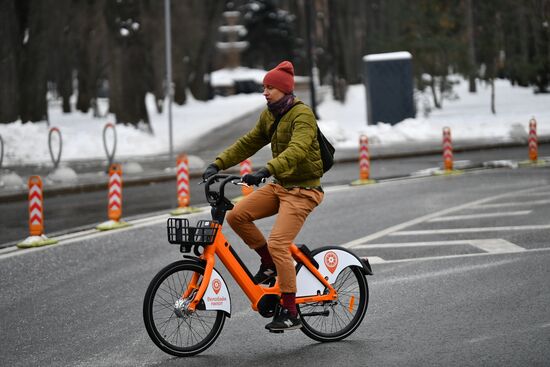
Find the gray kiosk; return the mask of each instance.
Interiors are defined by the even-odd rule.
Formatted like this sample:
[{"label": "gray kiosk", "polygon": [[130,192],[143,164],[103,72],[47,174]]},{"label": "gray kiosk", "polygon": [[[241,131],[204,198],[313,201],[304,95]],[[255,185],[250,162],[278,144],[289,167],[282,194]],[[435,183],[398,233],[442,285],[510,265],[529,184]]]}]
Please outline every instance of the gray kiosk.
[{"label": "gray kiosk", "polygon": [[408,52],[392,52],[394,53],[371,54],[363,57],[363,78],[366,90],[368,124],[371,125],[380,122],[395,124],[407,118],[414,118],[416,114],[413,95],[414,87],[412,65],[412,55]]}]

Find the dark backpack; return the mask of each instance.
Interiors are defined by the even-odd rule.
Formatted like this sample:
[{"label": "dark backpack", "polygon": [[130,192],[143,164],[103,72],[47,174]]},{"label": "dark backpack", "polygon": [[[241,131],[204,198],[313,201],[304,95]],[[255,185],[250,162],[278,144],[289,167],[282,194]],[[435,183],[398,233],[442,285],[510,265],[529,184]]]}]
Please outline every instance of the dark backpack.
[{"label": "dark backpack", "polygon": [[[317,126],[317,139],[319,144],[322,162],[323,164],[323,173],[327,172],[334,164],[334,159],[335,149],[333,146]],[[271,127],[270,132],[270,140],[276,130],[279,123],[284,114],[277,117]],[[295,106],[302,103],[301,101],[290,108],[287,112],[291,110]]]},{"label": "dark backpack", "polygon": [[320,149],[321,157],[323,164],[323,172],[327,172],[334,164],[334,159],[335,149],[333,146],[317,126],[317,137]]}]

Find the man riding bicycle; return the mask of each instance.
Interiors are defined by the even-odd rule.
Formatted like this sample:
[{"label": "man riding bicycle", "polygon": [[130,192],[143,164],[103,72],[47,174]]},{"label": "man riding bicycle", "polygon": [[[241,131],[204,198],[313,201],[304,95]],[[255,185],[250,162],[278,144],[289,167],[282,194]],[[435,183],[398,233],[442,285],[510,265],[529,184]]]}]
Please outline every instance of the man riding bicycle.
[{"label": "man riding bicycle", "polygon": [[[227,169],[250,157],[267,144],[271,143],[272,159],[255,173],[244,175],[242,181],[249,185],[259,185],[263,179],[274,176],[273,182],[263,186],[241,200],[227,216],[227,222],[249,247],[255,250],[261,258],[260,268],[253,280],[258,284],[269,284],[277,275],[282,295],[282,309],[265,328],[273,331],[297,329],[301,327],[295,302],[296,286],[296,275],[293,260],[289,248],[302,227],[307,217],[322,200],[324,195],[320,182],[323,172],[323,166],[317,138],[317,121],[311,109],[294,96],[294,67],[289,61],[283,61],[265,75],[263,82],[263,94],[267,101],[267,107],[262,112],[254,128],[217,156],[214,162],[208,165],[203,175],[204,180],[222,170]],[[253,221],[278,214],[277,218],[267,241]]]}]

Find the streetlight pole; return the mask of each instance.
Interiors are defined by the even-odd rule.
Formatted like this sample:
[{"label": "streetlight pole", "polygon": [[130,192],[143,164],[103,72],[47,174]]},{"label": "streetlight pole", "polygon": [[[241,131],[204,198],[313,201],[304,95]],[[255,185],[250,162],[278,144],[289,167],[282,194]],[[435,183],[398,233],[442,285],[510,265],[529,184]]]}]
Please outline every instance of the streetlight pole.
[{"label": "streetlight pole", "polygon": [[307,53],[309,73],[309,82],[311,102],[311,108],[317,120],[319,118],[317,112],[316,107],[316,95],[314,79],[314,65],[315,67],[313,52],[314,43],[312,33],[312,25],[313,21],[312,16],[312,8],[311,4],[313,0],[305,0],[306,24]]},{"label": "streetlight pole", "polygon": [[173,92],[172,87],[172,70],[171,41],[171,23],[170,0],[164,0],[165,10],[165,37],[166,59],[166,89],[168,97],[168,112],[169,134],[169,156],[171,162],[174,158],[173,145],[172,117],[172,97]]}]

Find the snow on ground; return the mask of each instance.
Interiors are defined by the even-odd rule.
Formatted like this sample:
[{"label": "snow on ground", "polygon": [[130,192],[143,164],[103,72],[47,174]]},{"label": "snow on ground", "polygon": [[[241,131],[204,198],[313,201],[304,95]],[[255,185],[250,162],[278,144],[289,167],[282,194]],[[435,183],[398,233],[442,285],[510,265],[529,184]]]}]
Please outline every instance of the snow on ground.
[{"label": "snow on ground", "polygon": [[[433,141],[441,141],[443,127],[450,127],[453,140],[468,139],[490,139],[494,141],[526,141],[528,133],[529,121],[532,117],[536,118],[538,135],[550,135],[550,95],[534,94],[531,88],[512,87],[508,81],[498,79],[495,83],[495,103],[496,115],[490,112],[490,86],[483,83],[478,83],[478,91],[474,94],[468,93],[468,83],[462,79],[453,89],[457,96],[456,100],[444,100],[442,110],[432,109],[428,117],[423,116],[422,103],[417,103],[419,110],[415,119],[407,119],[395,125],[380,123],[373,125],[367,125],[365,88],[361,85],[350,86],[345,105],[333,100],[330,95],[319,107],[320,125],[323,132],[337,142],[337,147],[357,148],[359,144],[359,136],[364,133],[368,136],[370,144],[378,144],[385,145],[397,143]],[[428,98],[421,101],[432,102]]]},{"label": "snow on ground", "polygon": [[[550,135],[550,95],[535,95],[530,88],[512,87],[508,81],[496,80],[496,116],[490,112],[490,87],[484,84],[478,84],[478,94],[467,93],[467,83],[463,81],[453,87],[458,99],[452,101],[444,100],[442,110],[433,109],[427,118],[421,109],[415,119],[408,119],[396,125],[381,123],[374,125],[366,125],[365,89],[362,85],[350,86],[345,104],[334,101],[329,92],[317,110],[321,118],[319,123],[324,133],[340,148],[357,148],[360,134],[367,134],[370,143],[384,145],[409,142],[440,141],[443,127],[451,127],[453,140],[485,138],[497,141],[526,140],[529,119],[534,116],[537,120],[539,135]],[[185,151],[185,147],[204,134],[217,129],[224,123],[266,105],[263,96],[259,93],[216,98],[207,102],[200,102],[190,98],[185,106],[173,105],[173,116],[174,148],[176,152]],[[63,114],[59,105],[52,105],[49,110],[50,126],[60,128],[63,138],[62,161],[82,159],[106,159],[103,144],[103,128],[108,121],[114,121],[113,116],[94,120],[91,114],[75,113]],[[9,124],[0,124],[0,134],[4,142],[4,166],[50,162],[50,155],[48,147],[48,127],[45,123],[25,124],[16,122]],[[154,135],[128,126],[117,126],[117,158],[159,154],[166,154],[168,150],[168,121],[166,110],[161,115],[155,112],[153,96],[147,95],[147,104]],[[54,143],[54,153],[59,149]]]},{"label": "snow on ground", "polygon": [[[105,159],[106,155],[103,143],[103,129],[107,122],[114,122],[114,115],[109,115],[104,118],[93,118],[91,112],[86,114],[78,112],[64,115],[58,105],[49,108],[50,126],[45,123],[26,123],[16,122],[9,124],[0,124],[0,133],[4,142],[4,166],[44,162],[51,162],[48,144],[48,133],[50,127],[58,127],[62,135],[62,154],[61,161],[85,159]],[[261,94],[251,94],[226,97],[217,97],[207,102],[198,101],[190,97],[184,106],[173,105],[172,116],[174,152],[180,152],[195,139],[231,120],[262,107],[266,102]],[[146,102],[154,135],[131,126],[116,125],[117,146],[116,147],[116,158],[161,154],[169,153],[169,127],[166,107],[162,115],[156,112],[153,95],[147,95]],[[113,135],[111,130],[107,130],[106,137],[109,151],[112,150]],[[57,136],[52,134],[52,146],[56,156],[58,149]],[[105,105],[99,110],[107,110]]]}]

